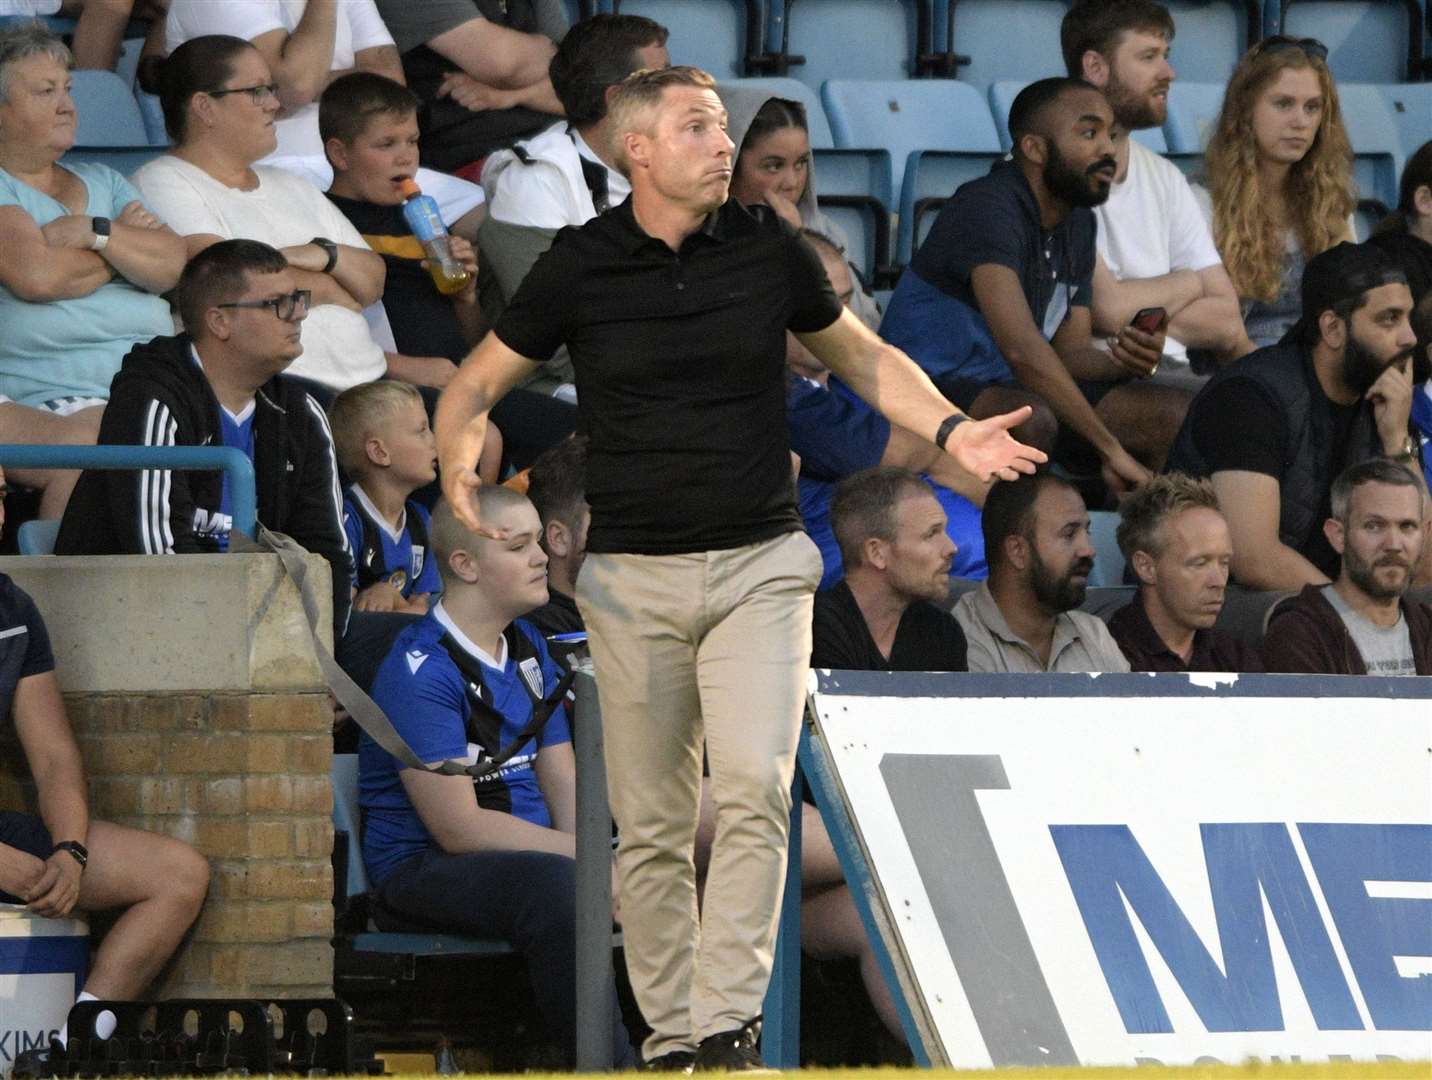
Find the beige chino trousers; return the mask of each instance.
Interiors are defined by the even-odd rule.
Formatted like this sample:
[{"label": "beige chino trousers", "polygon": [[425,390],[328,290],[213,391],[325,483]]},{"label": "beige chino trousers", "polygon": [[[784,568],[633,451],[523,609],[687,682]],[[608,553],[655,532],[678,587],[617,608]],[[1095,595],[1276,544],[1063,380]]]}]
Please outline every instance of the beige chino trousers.
[{"label": "beige chino trousers", "polygon": [[[760,1014],[771,971],[785,873],[793,772],[810,657],[813,596],[823,571],[819,551],[805,533],[793,532],[768,541],[735,549],[669,556],[590,554],[581,569],[576,596],[589,636],[601,709],[610,800],[620,837],[617,859],[627,967],[636,998],[653,1033],[642,1048],[647,1059],[676,1050],[691,1050],[707,1036],[739,1027]],[[693,849],[701,794],[703,742],[718,821],[701,912],[698,916]]]}]

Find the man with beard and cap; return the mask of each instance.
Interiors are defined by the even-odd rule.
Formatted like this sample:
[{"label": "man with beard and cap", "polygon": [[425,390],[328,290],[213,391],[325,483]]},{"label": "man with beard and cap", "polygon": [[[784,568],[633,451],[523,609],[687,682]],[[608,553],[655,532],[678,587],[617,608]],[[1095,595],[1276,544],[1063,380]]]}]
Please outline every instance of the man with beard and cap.
[{"label": "man with beard and cap", "polygon": [[1118,171],[1107,201],[1094,211],[1098,222],[1097,257],[1093,279],[1092,314],[1096,332],[1114,334],[1144,308],[1163,307],[1169,318],[1163,363],[1155,377],[1158,381],[1187,384],[1192,378],[1187,349],[1207,350],[1220,360],[1232,360],[1254,350],[1241,317],[1238,297],[1189,182],[1173,163],[1127,136],[1135,130],[1160,128],[1165,121],[1169,88],[1176,75],[1168,60],[1175,24],[1166,7],[1151,0],[1079,0],[1062,19],[1061,44],[1069,76],[1083,79],[1104,91],[1119,130],[1114,140]]},{"label": "man with beard and cap", "polygon": [[1334,482],[1331,493],[1332,514],[1322,526],[1330,545],[1343,558],[1339,575],[1330,585],[1306,585],[1300,594],[1275,609],[1264,641],[1264,660],[1270,672],[1403,676],[1432,674],[1432,607],[1404,598],[1424,547],[1425,490],[1415,471],[1386,458],[1372,458],[1347,468]]},{"label": "man with beard and cap", "polygon": [[990,578],[976,590],[962,596],[953,611],[968,640],[968,669],[973,672],[1128,672],[1131,667],[1101,619],[1075,609],[1083,602],[1094,560],[1088,512],[1078,490],[1062,477],[1043,471],[992,487],[983,511],[983,530]]},{"label": "man with beard and cap", "polygon": [[1107,486],[1119,492],[1142,484],[1158,469],[1187,406],[1187,393],[1146,383],[1162,356],[1165,335],[1125,326],[1104,350],[1093,345],[1090,309],[1096,227],[1092,209],[1107,198],[1116,168],[1113,115],[1101,92],[1079,79],[1052,78],[1030,84],[1015,99],[1009,117],[1013,159],[997,163],[986,176],[963,185],[945,205],[894,292],[879,333],[925,368],[945,396],[973,416],[988,416],[1027,404],[1035,411],[1016,433],[1023,441],[1051,451],[1061,425],[1094,448]]},{"label": "man with beard and cap", "polygon": [[1302,317],[1285,339],[1219,371],[1197,395],[1170,454],[1169,469],[1211,479],[1233,537],[1232,579],[1249,589],[1284,590],[1327,584],[1338,569],[1338,555],[1321,526],[1330,515],[1332,480],[1351,464],[1382,455],[1407,465],[1416,463],[1420,444],[1408,433],[1412,396],[1411,356],[1416,342],[1409,320],[1413,304],[1404,274],[1386,254],[1369,245],[1342,243],[1308,261],[1301,285]]}]

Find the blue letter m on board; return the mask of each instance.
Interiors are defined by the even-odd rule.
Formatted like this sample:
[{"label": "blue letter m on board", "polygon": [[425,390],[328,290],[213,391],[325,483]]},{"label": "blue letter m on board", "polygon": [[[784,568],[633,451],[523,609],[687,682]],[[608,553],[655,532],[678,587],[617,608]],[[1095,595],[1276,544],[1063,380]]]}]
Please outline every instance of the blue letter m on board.
[{"label": "blue letter m on board", "polygon": [[1357,1030],[1363,1027],[1285,825],[1259,824],[1205,824],[1200,826],[1224,968],[1220,969],[1126,825],[1050,826],[1053,838],[1105,978],[1128,1033],[1172,1033],[1173,1028],[1127,914],[1130,907],[1209,1032],[1276,1031],[1284,1028],[1260,894],[1265,896],[1317,1024],[1323,1030]]}]

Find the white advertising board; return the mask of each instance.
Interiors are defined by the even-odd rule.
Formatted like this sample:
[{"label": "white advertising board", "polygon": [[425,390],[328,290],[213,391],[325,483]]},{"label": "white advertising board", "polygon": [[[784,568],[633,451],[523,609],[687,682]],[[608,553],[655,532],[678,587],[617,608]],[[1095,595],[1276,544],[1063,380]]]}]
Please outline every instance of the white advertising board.
[{"label": "white advertising board", "polygon": [[1432,1059],[1432,690],[1420,680],[1245,677],[1232,685],[1192,684],[1183,676],[893,676],[817,673],[812,705],[818,800],[839,791],[882,906],[890,954],[920,999],[912,1004],[932,1063],[975,1068],[1036,1064],[1118,1065],[1262,1060]]}]

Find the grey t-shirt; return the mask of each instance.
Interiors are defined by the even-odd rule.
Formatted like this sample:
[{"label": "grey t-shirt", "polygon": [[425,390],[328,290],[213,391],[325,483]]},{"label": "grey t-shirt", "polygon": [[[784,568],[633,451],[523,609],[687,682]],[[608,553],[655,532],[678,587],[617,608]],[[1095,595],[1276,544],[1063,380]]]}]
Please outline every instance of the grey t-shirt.
[{"label": "grey t-shirt", "polygon": [[1368,674],[1387,676],[1412,676],[1416,674],[1416,666],[1406,619],[1399,613],[1398,621],[1392,627],[1384,628],[1375,625],[1347,604],[1332,586],[1323,586],[1323,595],[1339,614],[1353,639],[1364,661]]}]

